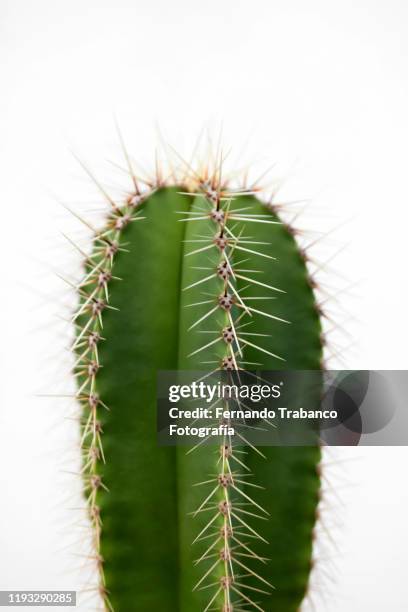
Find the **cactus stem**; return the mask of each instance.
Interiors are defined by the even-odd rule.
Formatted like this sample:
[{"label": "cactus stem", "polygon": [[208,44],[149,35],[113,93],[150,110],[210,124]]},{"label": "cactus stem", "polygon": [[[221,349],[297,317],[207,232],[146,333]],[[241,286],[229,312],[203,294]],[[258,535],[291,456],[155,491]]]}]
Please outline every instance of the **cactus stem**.
[{"label": "cactus stem", "polygon": [[[201,198],[202,205],[193,203],[194,210],[175,212],[183,217],[177,221],[205,221],[208,227],[213,226],[214,234],[193,236],[183,242],[198,245],[184,256],[207,254],[210,265],[193,268],[211,272],[202,278],[185,284],[184,292],[208,283],[217,290],[201,294],[210,298],[182,305],[183,309],[210,305],[207,312],[199,308],[198,318],[184,327],[191,331],[216,335],[210,341],[186,352],[191,357],[216,344],[215,360],[201,362],[216,364],[216,370],[237,371],[248,365],[263,365],[243,357],[243,347],[249,347],[280,361],[285,359],[258,344],[250,338],[271,336],[263,333],[242,331],[251,321],[242,322],[242,318],[266,317],[282,323],[291,323],[283,317],[248,306],[249,301],[276,299],[269,295],[244,295],[245,290],[254,285],[281,294],[286,292],[272,285],[255,280],[252,276],[263,271],[241,266],[253,256],[271,260],[277,259],[268,252],[260,252],[258,247],[269,243],[244,234],[244,223],[279,225],[283,223],[267,215],[250,213],[250,206],[234,207],[235,198],[254,194],[259,191],[255,184],[262,180],[263,175],[249,188],[230,189],[222,177],[225,157],[219,147],[211,165],[198,173],[176,152],[187,171],[181,185],[186,185],[186,191],[180,190],[179,194]],[[117,310],[110,302],[110,282],[120,280],[111,271],[118,252],[127,252],[121,233],[136,221],[144,219],[139,210],[142,204],[159,188],[167,183],[156,155],[155,177],[152,181],[139,179],[135,173],[119,129],[120,140],[133,186],[132,193],[127,193],[124,204],[118,205],[84,165],[80,163],[109,204],[110,208],[105,228],[99,231],[76,215],[94,234],[94,250],[91,258],[78,249],[85,258],[85,274],[78,288],[80,304],[72,320],[80,327],[73,348],[82,351],[74,365],[75,376],[79,379],[77,398],[85,411],[82,426],[83,471],[89,516],[94,529],[95,561],[99,574],[99,592],[107,609],[113,610],[106,587],[100,544],[102,528],[97,492],[107,489],[99,468],[105,461],[102,445],[102,427],[97,415],[102,408],[109,410],[95,391],[100,368],[98,349],[106,310]],[[252,470],[246,463],[246,453],[225,437],[218,457],[215,461],[217,475],[194,486],[214,485],[191,515],[195,517],[211,511],[211,516],[193,542],[213,539],[207,549],[193,564],[198,565],[210,559],[215,560],[195,584],[192,590],[215,589],[204,611],[215,609],[224,612],[239,612],[249,606],[262,611],[261,607],[246,595],[247,590],[265,595],[269,592],[240,582],[241,577],[251,576],[271,588],[271,584],[246,565],[246,558],[266,563],[267,559],[256,554],[242,539],[253,539],[268,543],[246,520],[255,519],[266,520],[269,513],[246,492],[248,488],[264,489],[248,480]],[[219,329],[205,330],[196,328],[212,316]],[[265,456],[238,432],[237,437],[242,444],[262,457]],[[139,181],[148,186],[145,192],[140,189]],[[247,287],[239,287],[238,280],[248,283]],[[204,439],[186,454],[202,446]],[[235,261],[236,255],[241,256],[241,261]],[[173,168],[170,176],[176,180]]]}]

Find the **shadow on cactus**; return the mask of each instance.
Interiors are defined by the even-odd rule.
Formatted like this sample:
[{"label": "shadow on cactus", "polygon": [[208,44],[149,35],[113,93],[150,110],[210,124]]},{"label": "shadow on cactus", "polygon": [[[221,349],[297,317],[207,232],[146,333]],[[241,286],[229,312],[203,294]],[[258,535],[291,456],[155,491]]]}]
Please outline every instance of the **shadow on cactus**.
[{"label": "shadow on cactus", "polygon": [[251,368],[278,369],[320,369],[322,349],[319,315],[303,255],[290,228],[279,219],[275,205],[261,203],[256,187],[237,187],[221,176],[221,163],[213,163],[213,169],[190,170],[169,185],[159,179],[144,185],[136,178],[127,156],[133,189],[124,204],[109,199],[111,208],[105,227],[95,235],[92,255],[85,261],[85,274],[80,287],[80,305],[75,318],[78,330],[75,344],[78,397],[82,406],[82,441],[84,484],[92,527],[100,592],[106,608],[121,612],[202,612],[206,611],[235,612],[250,610],[293,612],[299,609],[308,587],[316,509],[319,498],[319,447],[268,448],[234,447],[227,438],[220,449],[205,445],[187,453],[185,448],[158,448],[156,438],[156,374],[158,370],[195,369],[202,370]]}]

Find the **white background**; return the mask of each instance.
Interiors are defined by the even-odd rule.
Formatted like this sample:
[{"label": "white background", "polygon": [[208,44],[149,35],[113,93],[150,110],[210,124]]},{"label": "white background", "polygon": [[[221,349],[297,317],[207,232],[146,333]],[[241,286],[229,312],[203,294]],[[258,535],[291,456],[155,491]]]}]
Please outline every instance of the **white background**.
[{"label": "white background", "polygon": [[[75,274],[81,261],[60,232],[82,241],[81,228],[59,203],[63,201],[81,212],[100,205],[89,181],[72,156],[71,150],[95,167],[101,180],[126,187],[126,178],[104,160],[123,163],[114,120],[116,114],[134,157],[149,166],[157,139],[157,123],[169,142],[181,151],[188,151],[204,124],[216,135],[222,121],[225,145],[238,155],[242,149],[262,167],[278,161],[275,177],[285,179],[286,193],[312,200],[297,224],[317,232],[329,233],[318,256],[322,263],[346,246],[322,273],[332,293],[351,282],[353,289],[338,294],[331,312],[345,333],[335,332],[335,341],[345,349],[338,365],[353,368],[407,368],[406,316],[408,301],[406,274],[407,207],[408,9],[404,0],[251,0],[184,1],[144,0],[2,0],[0,14],[2,64],[0,114],[1,267],[0,554],[0,589],[78,589],[84,576],[83,537],[74,511],[79,504],[77,440],[70,399],[42,398],[38,394],[73,393],[69,373],[69,327],[60,320],[68,316],[75,300],[55,273]],[[406,448],[338,449],[327,471],[329,477],[325,521],[336,542],[324,556],[311,593],[316,611],[336,612],[400,612],[407,609],[408,593],[406,570],[408,563]]]}]

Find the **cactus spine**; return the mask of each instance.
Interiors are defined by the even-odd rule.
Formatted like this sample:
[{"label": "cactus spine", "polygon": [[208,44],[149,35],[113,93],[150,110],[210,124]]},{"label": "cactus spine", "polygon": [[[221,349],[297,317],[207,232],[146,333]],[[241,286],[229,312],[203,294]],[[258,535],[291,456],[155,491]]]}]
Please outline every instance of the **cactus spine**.
[{"label": "cactus spine", "polygon": [[243,438],[236,447],[226,437],[220,449],[204,446],[189,450],[157,447],[155,432],[155,370],[165,369],[235,370],[261,366],[266,369],[319,369],[321,359],[320,322],[304,259],[290,230],[281,222],[273,206],[265,206],[255,197],[256,188],[234,188],[222,177],[220,160],[211,171],[190,171],[170,187],[158,179],[142,189],[129,163],[133,189],[125,203],[117,203],[104,192],[111,208],[106,226],[95,234],[93,253],[85,261],[86,271],[80,287],[80,305],[75,316],[78,332],[74,347],[77,355],[78,398],[83,406],[82,444],[84,481],[94,537],[95,558],[100,578],[99,589],[108,610],[208,611],[235,612],[248,609],[290,612],[297,610],[307,587],[319,480],[316,468],[320,457],[318,448],[255,448]]}]

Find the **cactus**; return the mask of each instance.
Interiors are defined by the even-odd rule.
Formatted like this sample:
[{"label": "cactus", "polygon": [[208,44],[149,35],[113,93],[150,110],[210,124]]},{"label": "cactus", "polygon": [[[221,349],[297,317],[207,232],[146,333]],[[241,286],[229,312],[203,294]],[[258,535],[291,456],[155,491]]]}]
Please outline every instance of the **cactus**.
[{"label": "cactus", "polygon": [[158,447],[156,439],[156,370],[197,369],[201,370],[251,368],[252,363],[267,369],[320,369],[322,351],[320,317],[302,251],[298,248],[292,229],[280,220],[277,206],[262,203],[256,188],[234,188],[221,175],[221,163],[213,163],[213,170],[191,171],[167,184],[159,178],[142,186],[127,157],[132,188],[125,202],[117,203],[103,190],[111,208],[104,228],[95,233],[92,254],[86,259],[75,322],[78,329],[74,345],[79,401],[82,407],[82,442],[84,486],[93,533],[94,555],[99,577],[99,589],[106,609],[171,612],[262,610],[280,612],[296,612],[307,590],[311,563],[312,540],[319,494],[319,447],[268,448],[232,447],[227,441],[220,449],[207,445],[194,449]]}]

